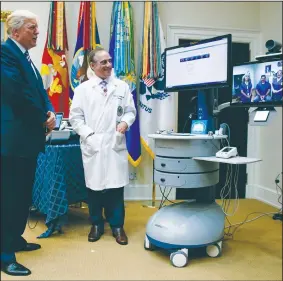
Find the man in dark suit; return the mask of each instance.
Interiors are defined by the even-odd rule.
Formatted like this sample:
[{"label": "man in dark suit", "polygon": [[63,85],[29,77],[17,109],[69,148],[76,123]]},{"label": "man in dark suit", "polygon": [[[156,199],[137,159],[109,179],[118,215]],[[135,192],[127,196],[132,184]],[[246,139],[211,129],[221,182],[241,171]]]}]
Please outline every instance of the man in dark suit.
[{"label": "man in dark suit", "polygon": [[37,157],[40,152],[44,152],[46,135],[55,127],[55,116],[52,106],[44,89],[40,74],[29,57],[28,50],[36,46],[37,40],[39,34],[36,15],[28,11],[19,11],[12,13],[7,19],[7,32],[9,37],[6,42],[1,44],[1,270],[10,275],[29,275],[31,271],[16,261],[15,252],[20,251],[31,251],[39,249],[40,245],[33,243],[28,243],[22,236],[26,226],[32,195],[32,190],[35,173]]}]

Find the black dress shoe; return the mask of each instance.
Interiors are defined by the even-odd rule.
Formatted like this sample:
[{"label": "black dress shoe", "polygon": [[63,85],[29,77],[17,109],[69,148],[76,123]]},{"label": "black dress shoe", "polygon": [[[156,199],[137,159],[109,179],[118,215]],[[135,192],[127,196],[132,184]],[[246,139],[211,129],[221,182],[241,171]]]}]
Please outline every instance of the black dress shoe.
[{"label": "black dress shoe", "polygon": [[32,251],[37,250],[41,248],[41,245],[34,243],[26,243],[25,247],[17,251]]},{"label": "black dress shoe", "polygon": [[114,237],[116,238],[116,242],[121,245],[127,245],[128,243],[128,238],[123,228],[112,228],[112,232]]},{"label": "black dress shoe", "polygon": [[9,263],[1,263],[1,271],[2,271],[9,275],[18,276],[26,276],[31,274],[31,271],[27,268],[20,264],[16,262],[13,262]]},{"label": "black dress shoe", "polygon": [[104,232],[103,227],[101,226],[96,225],[92,225],[90,232],[88,236],[88,241],[90,242],[94,242],[100,239],[100,238]]}]

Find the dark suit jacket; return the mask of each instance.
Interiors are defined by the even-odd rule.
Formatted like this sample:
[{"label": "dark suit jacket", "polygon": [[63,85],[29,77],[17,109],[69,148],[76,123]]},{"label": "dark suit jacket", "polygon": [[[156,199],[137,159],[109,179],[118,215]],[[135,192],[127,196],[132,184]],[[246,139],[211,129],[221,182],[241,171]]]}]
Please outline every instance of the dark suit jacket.
[{"label": "dark suit jacket", "polygon": [[36,157],[40,151],[44,151],[45,143],[45,129],[42,124],[47,120],[47,111],[52,111],[54,110],[46,92],[44,89],[40,74],[36,68],[37,78],[32,67],[22,52],[12,40],[8,38],[7,42],[1,43],[1,155],[9,156],[32,157]]}]

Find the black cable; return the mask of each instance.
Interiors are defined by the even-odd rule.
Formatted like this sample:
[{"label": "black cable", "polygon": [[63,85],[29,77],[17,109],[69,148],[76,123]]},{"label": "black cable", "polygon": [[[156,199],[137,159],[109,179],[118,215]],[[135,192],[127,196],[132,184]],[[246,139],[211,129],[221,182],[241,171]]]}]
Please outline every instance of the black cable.
[{"label": "black cable", "polygon": [[212,140],[213,147],[214,146],[217,150],[218,152],[219,148],[219,147],[216,146],[213,142]]},{"label": "black cable", "polygon": [[162,208],[165,201],[165,194],[163,193],[166,191],[166,187],[164,188],[164,192],[163,192],[162,192],[160,184],[159,186],[162,196],[159,207],[160,210]]},{"label": "black cable", "polygon": [[225,218],[228,222],[229,226],[228,227],[228,231],[226,232],[224,227],[224,236],[227,236],[232,239],[234,238],[233,235],[234,234],[230,232],[232,227],[232,225],[227,216],[225,216]]},{"label": "black cable", "polygon": [[282,197],[282,190],[280,186],[276,183],[276,189],[277,187],[280,191],[280,193],[278,199],[278,203],[282,205],[282,199],[280,202],[280,200]]},{"label": "black cable", "polygon": [[172,201],[168,199],[169,194],[171,193],[172,187],[170,189],[167,195],[165,195],[165,192],[167,187],[166,186],[163,192],[160,185],[159,184],[160,191],[162,195],[162,199],[160,203],[159,209],[160,209],[162,208],[165,201],[167,200],[169,202],[174,204],[175,202]]},{"label": "black cable", "polygon": [[[246,216],[245,220],[240,223],[235,224],[231,225],[231,224],[229,221],[230,225],[224,228],[228,228],[228,233],[224,233],[225,235],[230,236],[233,240],[235,232],[238,230],[239,226],[240,227],[246,223],[254,221],[264,216],[269,216],[274,215],[274,212],[267,213],[257,212],[252,212]],[[248,217],[254,214],[262,214],[252,219],[248,220]],[[230,231],[233,226],[234,228],[234,229],[231,233]]]},{"label": "black cable", "polygon": [[[169,202],[173,204],[176,203],[168,199],[169,194],[171,193],[172,187],[171,187],[167,195],[166,197],[165,195],[165,199]],[[164,192],[165,194],[165,191]]]},{"label": "black cable", "polygon": [[280,173],[279,173],[275,179],[276,190],[278,194],[278,188],[279,190],[278,202],[281,206],[281,207],[278,212],[279,213],[274,214],[273,217],[274,220],[281,220],[282,222],[282,199],[281,201],[282,195],[282,188],[278,185],[280,181],[279,178],[281,174],[282,176],[283,172],[282,172]]},{"label": "black cable", "polygon": [[187,118],[183,128],[182,132],[185,133],[185,129],[188,121],[188,118]]},{"label": "black cable", "polygon": [[[158,210],[159,208],[160,210],[163,206],[164,200],[164,195],[163,193],[159,206]],[[160,191],[162,190],[161,189],[159,185]],[[162,193],[163,192],[161,192],[161,193]]]},{"label": "black cable", "polygon": [[217,149],[218,152],[219,148],[220,147],[218,147],[214,144],[213,140],[215,140],[214,136],[212,134],[211,144],[212,142],[213,146]]}]

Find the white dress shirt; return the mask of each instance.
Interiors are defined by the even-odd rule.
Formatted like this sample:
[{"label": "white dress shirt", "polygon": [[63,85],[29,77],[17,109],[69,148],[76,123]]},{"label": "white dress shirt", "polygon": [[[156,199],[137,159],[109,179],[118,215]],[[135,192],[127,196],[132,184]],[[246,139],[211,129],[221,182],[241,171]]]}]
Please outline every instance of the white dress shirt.
[{"label": "white dress shirt", "polygon": [[[19,48],[22,52],[24,55],[26,51],[29,51],[25,49],[22,45],[12,38],[10,38]],[[34,66],[32,61],[31,60],[31,65],[36,76],[36,78],[38,78],[37,75],[35,68],[35,66]]]}]

